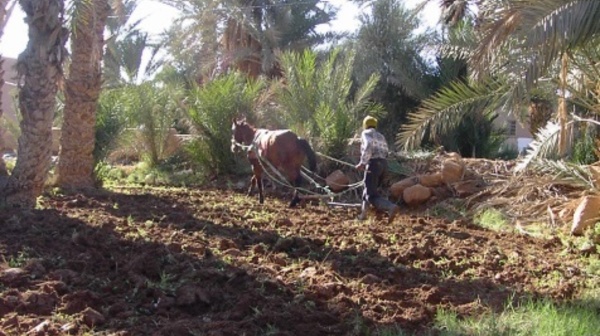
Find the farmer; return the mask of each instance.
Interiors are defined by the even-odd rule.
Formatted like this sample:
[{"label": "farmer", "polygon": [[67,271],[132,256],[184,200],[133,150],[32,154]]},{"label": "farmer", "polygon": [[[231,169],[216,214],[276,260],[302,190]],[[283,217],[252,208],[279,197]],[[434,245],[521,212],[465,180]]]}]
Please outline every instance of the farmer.
[{"label": "farmer", "polygon": [[369,203],[375,207],[378,211],[386,211],[388,214],[388,223],[391,223],[399,211],[399,207],[384,197],[380,195],[377,189],[382,181],[387,169],[388,144],[384,136],[376,130],[378,121],[374,117],[366,116],[363,121],[363,130],[361,136],[361,154],[360,161],[355,167],[360,171],[365,171],[362,210],[358,220],[366,220],[366,214]]}]

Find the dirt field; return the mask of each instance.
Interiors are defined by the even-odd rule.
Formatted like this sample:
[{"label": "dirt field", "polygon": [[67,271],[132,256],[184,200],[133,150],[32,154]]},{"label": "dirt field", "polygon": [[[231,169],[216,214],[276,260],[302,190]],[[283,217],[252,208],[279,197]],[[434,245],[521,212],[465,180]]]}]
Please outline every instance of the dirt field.
[{"label": "dirt field", "polygon": [[39,210],[26,212],[3,208],[0,214],[0,250],[4,259],[0,266],[0,335],[83,335],[90,332],[113,335],[367,335],[396,326],[416,334],[432,330],[436,311],[441,308],[456,311],[461,317],[502,310],[507,302],[530,297],[549,297],[559,300],[572,298],[586,281],[578,262],[580,254],[567,252],[559,239],[543,240],[512,233],[499,233],[480,228],[464,220],[455,221],[424,216],[422,211],[405,209],[391,226],[384,218],[356,221],[357,209],[330,208],[314,204],[291,210],[287,208],[288,199],[279,199],[268,193],[264,206],[234,189],[152,189],[132,188],[101,192],[93,196],[71,195],[46,196],[40,200]]}]

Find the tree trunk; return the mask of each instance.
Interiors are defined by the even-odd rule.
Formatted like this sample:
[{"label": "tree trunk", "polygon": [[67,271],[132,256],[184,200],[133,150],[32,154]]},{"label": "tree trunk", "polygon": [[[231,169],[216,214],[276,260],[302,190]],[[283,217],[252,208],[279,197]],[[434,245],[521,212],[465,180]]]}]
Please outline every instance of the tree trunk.
[{"label": "tree trunk", "polygon": [[552,106],[548,100],[541,98],[532,98],[529,105],[528,114],[528,124],[530,133],[534,136],[541,128],[545,127],[547,123],[552,119],[553,113]]},{"label": "tree trunk", "polygon": [[64,0],[20,0],[19,2],[26,15],[26,21],[29,27],[29,41],[25,51],[18,57],[17,68],[20,78],[19,106],[22,117],[20,125],[21,129],[21,135],[18,142],[18,157],[12,176],[0,178],[0,203],[15,204],[27,207],[35,206],[36,198],[41,194],[50,165],[52,136],[51,130],[55,109],[55,101],[59,81],[62,77],[62,66],[63,58],[66,53],[64,45],[68,37],[68,30],[63,26]]},{"label": "tree trunk", "polygon": [[57,171],[58,175],[57,184],[63,188],[89,188],[94,187],[94,179],[93,175],[94,163],[93,153],[95,142],[95,128],[97,103],[101,88],[101,64],[103,52],[104,38],[103,34],[110,8],[108,0],[97,0],[90,3],[90,8],[80,11],[74,19],[76,23],[72,38],[72,61],[69,68],[69,77],[66,81],[64,115],[60,142],[61,146]]},{"label": "tree trunk", "polygon": [[568,115],[567,117],[566,96],[567,85],[568,63],[568,57],[566,51],[562,56],[561,62],[560,83],[560,88],[561,94],[559,98],[558,113],[558,118],[560,126],[559,143],[559,156],[562,157],[566,154],[568,141],[567,140],[568,133],[567,130],[567,123]]}]

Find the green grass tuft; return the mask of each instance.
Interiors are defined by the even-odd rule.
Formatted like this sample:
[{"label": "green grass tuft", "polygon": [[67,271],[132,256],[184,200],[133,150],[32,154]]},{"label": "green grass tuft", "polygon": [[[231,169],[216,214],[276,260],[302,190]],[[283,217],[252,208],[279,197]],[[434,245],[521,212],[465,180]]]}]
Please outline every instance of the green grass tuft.
[{"label": "green grass tuft", "polygon": [[511,335],[546,336],[586,336],[597,335],[600,328],[599,297],[591,299],[560,305],[547,300],[535,301],[529,301],[520,307],[514,308],[510,306],[502,313],[485,315],[481,317],[461,319],[453,312],[443,310],[439,312],[436,318],[435,327],[439,331],[439,335],[474,335],[497,336]]},{"label": "green grass tuft", "polygon": [[490,230],[502,232],[508,232],[513,230],[507,220],[501,212],[497,210],[493,209],[486,209],[479,213],[474,217],[474,223],[477,225]]}]

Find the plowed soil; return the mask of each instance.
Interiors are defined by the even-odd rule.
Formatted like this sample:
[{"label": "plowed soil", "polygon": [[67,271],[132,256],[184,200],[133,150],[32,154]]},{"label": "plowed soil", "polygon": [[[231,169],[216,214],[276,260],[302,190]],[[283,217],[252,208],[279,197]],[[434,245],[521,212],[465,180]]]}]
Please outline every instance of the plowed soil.
[{"label": "plowed soil", "polygon": [[0,250],[3,257],[0,266],[0,335],[82,335],[88,332],[113,335],[364,335],[395,326],[416,334],[432,331],[436,311],[443,308],[467,316],[502,310],[509,301],[518,301],[527,297],[548,297],[558,300],[571,298],[585,281],[577,263],[578,254],[566,252],[559,239],[538,239],[513,233],[500,233],[480,228],[467,221],[424,216],[422,210],[403,209],[392,225],[374,215],[366,221],[355,220],[359,210],[310,204],[294,209],[287,209],[288,200],[268,193],[265,205],[237,190],[205,187],[197,189],[125,188],[99,192],[93,195],[48,195],[41,198],[38,210],[3,209],[0,213]]}]

